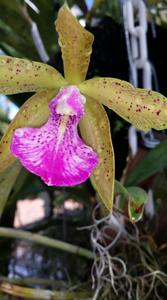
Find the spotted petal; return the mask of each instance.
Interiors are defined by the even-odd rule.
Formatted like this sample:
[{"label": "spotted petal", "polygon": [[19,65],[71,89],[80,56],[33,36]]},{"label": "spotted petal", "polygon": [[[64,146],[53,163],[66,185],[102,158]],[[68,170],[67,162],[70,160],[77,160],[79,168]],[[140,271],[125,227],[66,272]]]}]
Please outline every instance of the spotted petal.
[{"label": "spotted petal", "polygon": [[145,131],[151,128],[158,130],[167,129],[167,98],[159,93],[154,91],[150,91],[143,89],[135,88],[130,84],[128,82],[117,79],[111,78],[94,78],[89,80],[85,81],[79,85],[80,91],[86,95],[93,98],[99,102],[105,105],[114,111],[118,114],[123,118],[132,124],[140,129]]},{"label": "spotted petal", "polygon": [[11,123],[10,124],[6,132],[2,138],[0,142],[0,171],[1,173],[5,171],[5,169],[9,168],[11,165],[15,160],[15,159],[12,155],[10,149],[10,145],[12,140],[13,132],[18,128],[26,126],[30,126],[39,127],[43,125],[48,119],[49,113],[48,104],[51,100],[57,93],[57,90],[53,89],[52,90],[42,91],[35,94],[26,101],[22,106]]},{"label": "spotted petal", "polygon": [[108,210],[111,211],[113,203],[114,183],[115,169],[115,165],[114,152],[111,139],[110,126],[108,118],[106,113],[102,105],[96,101],[88,97],[87,98],[85,109],[86,113],[80,122],[80,127],[81,135],[86,143],[91,146],[98,154],[99,159],[99,163],[97,167],[91,176],[91,180],[94,186]]},{"label": "spotted petal", "polygon": [[42,178],[42,179],[47,185],[64,186],[72,186],[84,182],[91,174],[91,173],[97,164],[97,156],[91,147],[85,145],[77,133],[77,126],[80,119],[84,114],[84,104],[85,98],[80,94],[78,89],[73,86],[62,88],[56,97],[52,99],[49,105],[51,113],[49,118],[46,124],[40,128],[20,128],[15,131],[12,142],[11,147],[12,152],[30,172],[34,173]]}]

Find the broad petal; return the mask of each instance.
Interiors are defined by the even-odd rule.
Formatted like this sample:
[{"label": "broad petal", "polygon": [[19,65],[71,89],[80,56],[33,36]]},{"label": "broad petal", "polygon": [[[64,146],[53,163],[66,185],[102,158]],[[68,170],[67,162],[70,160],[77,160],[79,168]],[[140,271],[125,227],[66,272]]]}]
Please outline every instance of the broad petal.
[{"label": "broad petal", "polygon": [[58,71],[52,67],[46,64],[41,63],[32,61],[25,59],[21,59],[8,56],[0,56],[0,93],[9,95],[10,94],[14,94],[18,93],[27,92],[39,91],[49,89],[58,89],[63,86],[66,85],[66,81]]},{"label": "broad petal", "polygon": [[61,48],[64,67],[64,71],[66,80],[71,84],[75,84],[81,82],[85,79],[89,64],[91,52],[92,52],[92,44],[94,39],[93,35],[82,27],[78,21],[72,14],[70,10],[65,3],[59,11],[57,20],[56,21],[56,29],[59,35],[59,44]]},{"label": "broad petal", "polygon": [[38,127],[42,125],[48,120],[49,114],[48,104],[53,97],[57,94],[57,90],[51,90],[47,91],[44,91],[37,93],[28,99],[23,105],[20,109],[13,120],[10,124],[6,132],[2,138],[0,142],[0,172],[2,172],[7,168],[14,162],[15,158],[12,154],[10,150],[10,145],[12,140],[13,132],[14,132],[16,128],[18,128],[26,126],[34,126]]},{"label": "broad petal", "polygon": [[99,158],[99,163],[95,169],[91,176],[91,180],[95,188],[96,189],[105,205],[110,212],[112,210],[114,189],[115,169],[115,163],[114,152],[111,139],[110,127],[108,118],[103,106],[99,103],[87,97],[85,109],[86,114],[81,120],[79,124],[81,133],[81,135],[86,143],[92,147],[97,153]]},{"label": "broad petal", "polygon": [[95,78],[86,81],[80,84],[79,87],[81,92],[93,98],[99,102],[105,105],[114,111],[123,118],[135,126],[142,130],[148,130],[152,128],[160,130],[167,128],[167,100],[164,96],[157,92],[145,90],[143,89],[135,88],[130,84],[128,82],[117,79],[111,78]]},{"label": "broad petal", "polygon": [[49,105],[51,112],[48,122],[40,128],[21,128],[16,130],[14,134],[11,146],[11,151],[29,171],[41,177],[46,184],[52,186],[72,186],[84,182],[90,175],[92,171],[96,166],[98,161],[96,153],[88,146],[85,145],[77,133],[77,126],[80,119],[84,113],[84,109],[83,96],[80,94],[78,89],[74,87],[64,87],[59,93],[56,98],[52,99]]}]

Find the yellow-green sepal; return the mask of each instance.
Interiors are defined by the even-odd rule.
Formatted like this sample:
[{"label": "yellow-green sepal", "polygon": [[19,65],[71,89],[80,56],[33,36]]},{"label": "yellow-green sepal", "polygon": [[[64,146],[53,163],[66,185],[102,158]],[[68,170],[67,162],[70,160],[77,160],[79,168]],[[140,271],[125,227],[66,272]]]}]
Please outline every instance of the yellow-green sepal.
[{"label": "yellow-green sepal", "polygon": [[86,115],[81,119],[79,125],[80,129],[82,138],[83,138],[87,145],[91,146],[98,156],[99,162],[96,168],[91,176],[91,180],[95,188],[107,209],[110,211],[112,210],[113,202],[114,189],[115,169],[115,161],[113,148],[111,139],[110,126],[108,118],[103,106],[99,103],[87,97],[85,108]]},{"label": "yellow-green sepal", "polygon": [[59,44],[61,48],[64,68],[65,77],[69,84],[76,84],[84,80],[87,72],[90,60],[90,56],[92,51],[92,45],[94,38],[92,34],[82,27],[76,18],[72,14],[70,10],[66,4],[60,8],[56,22],[56,29],[59,35]]},{"label": "yellow-green sepal", "polygon": [[99,102],[105,105],[114,111],[123,118],[138,128],[145,131],[153,128],[157,130],[161,130],[167,128],[167,98],[160,94],[160,93],[143,89],[135,88],[129,83],[118,79],[110,78],[94,78],[89,80],[85,81],[79,85],[81,92],[93,98]]},{"label": "yellow-green sepal", "polygon": [[67,83],[60,73],[55,69],[49,65],[38,62],[36,62],[25,59],[16,58],[8,56],[0,56],[0,93],[6,95],[19,93],[26,92],[31,92],[44,90],[49,89],[58,89],[63,86],[67,84]]}]

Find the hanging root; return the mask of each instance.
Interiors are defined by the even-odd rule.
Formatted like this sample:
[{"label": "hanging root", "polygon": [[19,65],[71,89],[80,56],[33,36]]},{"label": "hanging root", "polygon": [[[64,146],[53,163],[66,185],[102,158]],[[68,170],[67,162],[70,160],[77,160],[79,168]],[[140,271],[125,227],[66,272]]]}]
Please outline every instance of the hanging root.
[{"label": "hanging root", "polygon": [[92,268],[91,274],[92,280],[92,286],[94,293],[93,300],[99,299],[102,300],[122,300],[126,299],[133,300],[151,300],[155,299],[164,300],[163,293],[167,292],[167,274],[161,271],[151,248],[149,239],[139,237],[139,232],[137,226],[129,222],[127,218],[122,216],[119,212],[115,212],[111,215],[107,216],[98,221],[95,216],[98,205],[93,214],[94,223],[92,226],[80,228],[83,229],[89,229],[91,232],[91,240],[95,258]]}]

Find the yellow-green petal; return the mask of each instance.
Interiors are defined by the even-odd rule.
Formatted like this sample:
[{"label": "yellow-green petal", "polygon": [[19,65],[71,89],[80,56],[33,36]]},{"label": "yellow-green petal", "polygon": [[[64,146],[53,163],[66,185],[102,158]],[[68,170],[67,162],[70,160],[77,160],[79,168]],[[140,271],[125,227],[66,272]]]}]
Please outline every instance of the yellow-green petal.
[{"label": "yellow-green petal", "polygon": [[143,89],[135,88],[127,82],[118,79],[108,78],[95,78],[86,81],[80,84],[79,87],[82,93],[84,93],[89,96],[92,97],[101,103],[105,105],[114,111],[123,118],[135,126],[142,130],[149,130],[151,127],[157,130],[161,130],[167,128],[167,98],[160,94],[160,93]]},{"label": "yellow-green petal", "polygon": [[67,5],[63,5],[61,9],[59,10],[58,17],[56,21],[56,29],[59,35],[59,44],[61,48],[63,61],[64,65],[64,69],[65,77],[69,84],[74,84],[84,81],[88,68],[91,54],[92,50],[92,44],[94,39],[93,35],[82,27],[78,21],[72,14],[69,9]]},{"label": "yellow-green petal", "polygon": [[47,91],[43,91],[38,93],[34,95],[26,101],[17,114],[9,126],[7,131],[0,141],[0,172],[2,172],[7,168],[15,161],[15,157],[11,155],[10,146],[11,142],[13,133],[14,132],[16,128],[27,127],[38,127],[44,124],[47,120],[49,115],[49,111],[48,104],[51,99],[57,94],[57,90],[51,90]]},{"label": "yellow-green petal", "polygon": [[112,210],[114,189],[115,165],[114,153],[111,139],[110,126],[108,118],[106,113],[102,105],[95,101],[94,101],[88,97],[87,98],[85,109],[86,113],[79,123],[80,127],[81,134],[87,145],[91,146],[98,154],[99,162],[91,177],[91,180],[94,186],[108,210],[110,211]]},{"label": "yellow-green petal", "polygon": [[38,91],[55,88],[58,89],[63,86],[66,85],[66,81],[58,71],[49,65],[24,59],[21,59],[8,56],[0,56],[0,93],[10,95],[8,94],[13,94],[25,92],[29,92]]}]

